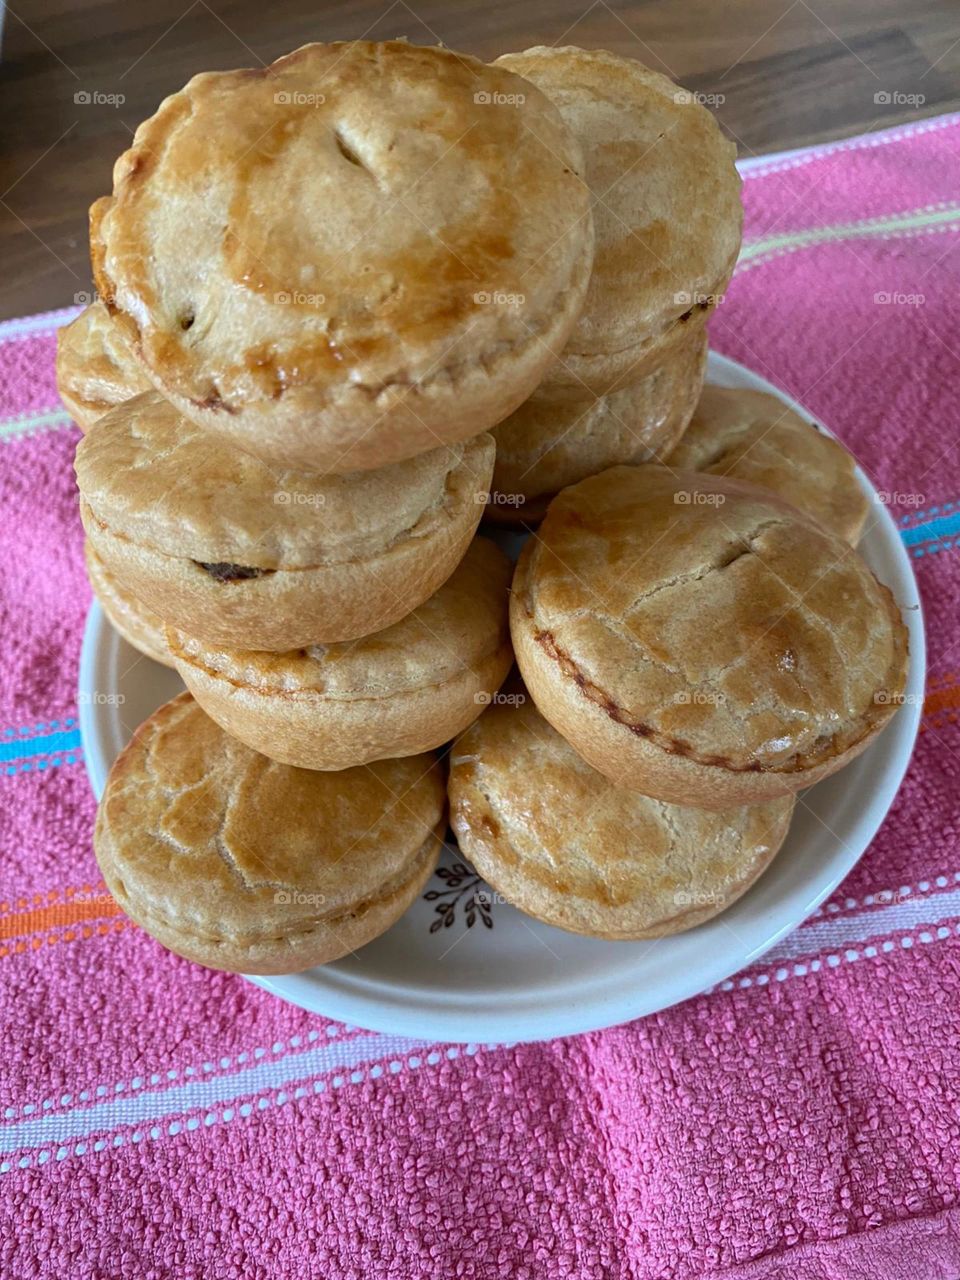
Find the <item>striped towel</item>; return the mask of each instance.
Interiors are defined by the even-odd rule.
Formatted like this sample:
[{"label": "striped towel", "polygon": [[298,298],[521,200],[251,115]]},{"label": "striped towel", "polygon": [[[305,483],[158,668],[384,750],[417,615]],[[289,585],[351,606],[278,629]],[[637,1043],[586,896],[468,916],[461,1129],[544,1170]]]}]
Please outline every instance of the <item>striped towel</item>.
[{"label": "striped towel", "polygon": [[713,345],[781,385],[836,431],[891,502],[917,568],[929,629],[931,676],[924,725],[910,774],[878,838],[837,895],[754,970],[674,1009],[604,1033],[515,1048],[455,1047],[364,1032],[290,1008],[237,977],[208,972],[170,955],[116,913],[90,853],[94,805],[82,766],[74,700],[81,630],[88,604],[71,462],[77,434],[58,404],[53,378],[54,332],[68,312],[0,325],[3,658],[0,672],[0,766],[7,799],[0,806],[0,1018],[0,1274],[4,1277],[510,1277],[943,1280],[960,1274],[960,894],[957,610],[960,597],[960,410],[960,207],[956,188],[960,117],[947,117],[750,166],[745,174],[746,240],[740,269],[712,323]]}]

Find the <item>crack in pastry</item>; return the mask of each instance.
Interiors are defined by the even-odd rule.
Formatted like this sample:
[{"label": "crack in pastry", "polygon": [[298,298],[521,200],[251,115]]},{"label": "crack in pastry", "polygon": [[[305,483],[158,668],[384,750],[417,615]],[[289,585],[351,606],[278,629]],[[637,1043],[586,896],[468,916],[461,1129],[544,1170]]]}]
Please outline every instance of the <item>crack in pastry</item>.
[{"label": "crack in pastry", "polygon": [[[203,931],[186,927],[175,917],[159,911],[140,908],[138,921],[149,934],[158,928],[174,930],[177,935],[194,943],[199,942],[214,950],[244,946],[280,945],[292,948],[295,944],[308,942],[311,938],[324,937],[355,923],[361,923],[365,917],[391,899],[413,899],[432,872],[437,860],[439,843],[442,839],[443,830],[439,827],[424,843],[414,858],[410,870],[394,877],[383,885],[377,895],[360,901],[348,909],[283,932],[264,931],[253,928],[226,939],[212,930]],[[125,908],[130,896],[123,883],[118,881],[117,902]],[[288,886],[263,883],[247,888],[273,888],[282,893]]]},{"label": "crack in pastry", "polygon": [[264,569],[225,562],[206,563],[194,560],[194,562],[218,583],[231,583],[259,578],[266,574],[275,572],[275,570]]},{"label": "crack in pastry", "polygon": [[629,615],[662,591],[702,582],[711,575],[731,567],[745,556],[757,554],[757,545],[762,534],[770,529],[789,522],[778,518],[773,518],[760,521],[749,530],[737,533],[727,545],[723,545],[711,560],[687,574],[678,574],[658,582],[648,590],[640,593],[624,610],[624,617]]}]

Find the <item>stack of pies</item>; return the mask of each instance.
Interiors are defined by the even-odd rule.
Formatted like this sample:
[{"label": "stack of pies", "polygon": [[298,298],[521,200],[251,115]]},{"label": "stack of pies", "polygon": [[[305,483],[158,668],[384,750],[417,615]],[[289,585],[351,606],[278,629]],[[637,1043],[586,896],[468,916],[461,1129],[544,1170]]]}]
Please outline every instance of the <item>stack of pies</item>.
[{"label": "stack of pies", "polygon": [[[634,61],[577,49],[533,49],[487,65],[445,49],[359,42],[305,47],[262,70],[203,74],[165,101],[116,163],[112,193],[92,206],[91,249],[99,300],[61,333],[57,380],[83,434],[75,457],[90,583],[114,626],[144,655],[177,668],[189,690],[149,718],[113,766],[99,810],[94,846],[109,887],[128,914],[174,952],[219,969],[269,973],[298,970],[345,955],[390,927],[430,878],[448,822],[442,751],[450,742],[449,817],[464,854],[519,908],[563,928],[610,939],[641,938],[694,926],[742,894],[778,851],[798,792],[862,751],[890,718],[905,678],[905,632],[894,602],[852,549],[867,514],[850,456],[769,397],[703,388],[707,319],[730,279],[740,243],[741,213],[732,146],[696,99]],[[536,525],[514,572],[496,525]],[[498,698],[515,654],[520,668],[514,697]]]},{"label": "stack of pies", "polygon": [[734,145],[722,134],[713,116],[692,94],[636,62],[603,51],[542,47],[503,56],[496,62],[532,82],[553,101],[583,147],[596,229],[594,265],[585,304],[565,347],[532,397],[494,429],[497,448],[491,509],[501,523],[535,526],[556,492],[610,466],[663,460],[687,427],[703,384],[707,353],[706,320],[721,300],[735,265],[741,241],[742,211]]}]

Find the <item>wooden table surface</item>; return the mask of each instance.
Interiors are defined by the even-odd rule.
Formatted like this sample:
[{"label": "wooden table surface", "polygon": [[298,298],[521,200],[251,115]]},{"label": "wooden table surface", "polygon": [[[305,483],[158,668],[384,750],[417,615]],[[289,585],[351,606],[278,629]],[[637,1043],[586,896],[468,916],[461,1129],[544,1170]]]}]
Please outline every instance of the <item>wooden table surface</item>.
[{"label": "wooden table surface", "polygon": [[263,64],[306,41],[404,37],[419,43],[443,43],[484,58],[535,44],[567,43],[607,48],[639,59],[714,100],[720,120],[746,156],[876,129],[960,107],[960,34],[951,0],[779,0],[645,0],[616,4],[600,0],[436,0],[357,2],[316,0],[54,0],[16,0],[6,13],[0,93],[0,255],[4,267],[0,317],[19,315],[83,301],[91,288],[86,239],[88,205],[110,188],[112,160],[127,146],[137,123],[197,71]]}]

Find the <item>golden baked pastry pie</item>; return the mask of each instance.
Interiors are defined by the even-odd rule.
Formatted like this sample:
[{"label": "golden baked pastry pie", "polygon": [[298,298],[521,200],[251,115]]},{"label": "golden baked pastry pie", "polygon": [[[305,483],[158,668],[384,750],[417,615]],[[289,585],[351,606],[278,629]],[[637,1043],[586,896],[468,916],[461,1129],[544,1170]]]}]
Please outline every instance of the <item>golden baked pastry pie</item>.
[{"label": "golden baked pastry pie", "polygon": [[480,519],[493,465],[494,445],[489,434],[439,448],[389,467],[339,476],[272,467],[183,418],[173,405],[152,391],[115,408],[77,446],[76,467],[84,526],[97,554],[119,581],[168,623],[214,645],[282,651],[306,645],[353,639],[391,625],[431,595],[459,563]]},{"label": "golden baked pastry pie", "polygon": [[139,729],[112,767],[98,811],[94,837],[95,853],[108,888],[124,912],[169,950],[214,969],[261,974],[295,972],[344,956],[386,931],[414,900],[436,864],[444,827],[445,796],[442,770],[433,756],[415,756],[335,773],[296,769],[272,761],[225,735],[186,692],[160,708]]},{"label": "golden baked pastry pie", "polygon": [[826,777],[863,751],[889,721],[903,696],[908,637],[895,599],[848,544],[774,494],[744,482],[650,465],[613,468],[560,493],[520,556],[511,596],[511,631],[519,667],[539,709],[589,763],[617,783],[663,800],[720,809],[788,794]]},{"label": "golden baked pastry pie", "polygon": [[448,785],[451,823],[461,849],[480,874],[510,902],[531,916],[576,933],[613,940],[643,939],[682,932],[718,914],[743,894],[770,863],[786,836],[794,803],[793,795],[718,812],[666,803],[616,785],[586,763],[528,701],[492,706],[453,744]]},{"label": "golden baked pastry pie", "polygon": [[86,538],[84,549],[87,573],[91,587],[109,621],[117,632],[140,653],[168,667],[174,665],[165,637],[163,621],[151,610],[144,605],[130,592],[126,590],[106,568],[93,549],[90,541]]},{"label": "golden baked pastry pie", "polygon": [[506,676],[513,662],[507,611],[512,564],[494,544],[482,538],[473,541],[463,561],[438,591],[410,614],[387,629],[350,643],[311,646],[286,653],[214,649],[171,629],[167,634],[177,669],[201,706],[223,729],[264,754],[284,763],[314,769],[342,769],[376,760],[419,753],[445,744],[479,715]]},{"label": "golden baked pastry pie", "polygon": [[104,304],[98,301],[85,308],[77,318],[57,331],[56,379],[60,397],[65,407],[82,431],[86,431],[111,408],[152,387]]},{"label": "golden baked pastry pie", "polygon": [[870,504],[857,478],[855,461],[841,444],[816,429],[773,395],[757,391],[706,386],[687,430],[665,462],[677,470],[699,471],[748,481],[772,491],[811,515],[854,546],[861,536]]},{"label": "golden baked pastry pie", "polygon": [[497,444],[491,494],[484,518],[500,524],[531,524],[541,520],[552,497],[560,490],[614,465],[663,461],[686,430],[701,391],[707,358],[707,338],[701,331],[692,331],[664,363],[639,381],[603,396],[586,395],[579,399],[540,390],[491,432]]},{"label": "golden baked pastry pie", "polygon": [[579,146],[548,99],[513,74],[443,48],[357,41],[306,46],[267,67],[199,75],[162,103],[115,165],[113,193],[91,209],[91,247],[97,286],[154,383],[191,419],[276,464],[339,472],[379,467],[484,431],[524,401],[561,350],[584,301],[592,261],[593,225]]},{"label": "golden baked pastry pie", "polygon": [[544,383],[581,395],[585,387],[600,395],[635,380],[664,359],[686,331],[702,328],[728,283],[739,252],[742,224],[739,177],[734,166],[735,146],[723,136],[713,115],[690,93],[635,60],[604,51],[565,47],[541,47],[504,55],[495,62],[532,82],[554,101],[584,150],[587,182],[595,198],[596,245],[593,271],[585,305],[560,361],[548,370]]}]

